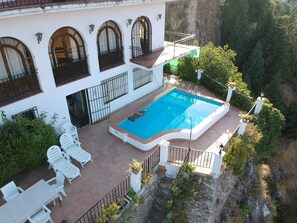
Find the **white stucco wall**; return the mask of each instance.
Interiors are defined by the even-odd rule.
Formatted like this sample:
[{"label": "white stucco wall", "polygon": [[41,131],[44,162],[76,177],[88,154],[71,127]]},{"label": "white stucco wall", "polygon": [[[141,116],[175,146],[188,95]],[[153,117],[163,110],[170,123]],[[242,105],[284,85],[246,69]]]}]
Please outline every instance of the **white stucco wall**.
[{"label": "white stucco wall", "polygon": [[[113,111],[161,86],[163,72],[162,67],[154,68],[154,73],[153,82],[142,87],[134,91],[132,71],[136,66],[130,63],[131,54],[130,50],[131,42],[131,31],[134,21],[140,16],[145,16],[149,18],[152,25],[152,50],[163,46],[164,38],[165,8],[165,2],[158,3],[147,3],[131,5],[127,6],[123,5],[109,7],[93,8],[88,8],[70,11],[46,10],[42,13],[27,13],[26,15],[13,17],[0,16],[0,37],[13,37],[23,42],[31,52],[35,66],[38,71],[38,77],[41,88],[43,92],[34,96],[18,101],[2,107],[0,109],[4,111],[8,117],[12,115],[23,111],[32,107],[37,106],[39,113],[43,111],[48,112],[50,118],[56,112],[59,116],[57,127],[58,133],[62,124],[70,119],[69,113],[66,101],[66,96],[90,87],[100,84],[102,80],[115,76],[123,72],[128,72],[129,86],[129,94],[111,102],[111,111]],[[54,80],[48,52],[48,47],[49,41],[53,33],[58,29],[67,26],[71,27],[80,33],[85,45],[86,54],[88,58],[90,76],[58,87],[56,87]],[[99,68],[97,46],[97,32],[101,25],[108,20],[112,20],[117,23],[122,33],[122,37],[124,50],[124,58],[125,64],[112,69],[100,73]],[[43,33],[42,40],[38,45],[35,35],[38,32]],[[89,33],[89,24],[94,24],[95,28],[93,33]],[[132,24],[127,27],[126,22],[129,18],[133,19]],[[157,14],[162,14],[162,18],[157,21]]]}]

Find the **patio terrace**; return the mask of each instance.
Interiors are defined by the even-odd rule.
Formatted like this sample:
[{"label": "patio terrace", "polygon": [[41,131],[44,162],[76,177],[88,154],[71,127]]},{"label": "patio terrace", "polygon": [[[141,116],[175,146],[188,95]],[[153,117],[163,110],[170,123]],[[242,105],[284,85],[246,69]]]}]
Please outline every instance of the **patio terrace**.
[{"label": "patio terrace", "polygon": [[[69,222],[74,222],[115,186],[121,182],[128,174],[129,164],[135,158],[142,161],[154,151],[156,147],[146,153],[122,141],[108,132],[108,127],[113,121],[118,119],[124,114],[128,114],[139,107],[140,108],[156,99],[162,93],[163,89],[158,89],[150,94],[112,113],[109,119],[96,124],[87,126],[79,130],[79,135],[82,147],[92,154],[92,162],[85,165],[82,169],[79,164],[74,161],[72,162],[81,169],[81,176],[76,179],[70,184],[65,180],[65,189],[67,196],[62,199],[62,208],[58,204],[55,206],[49,205],[54,222],[60,222],[65,219]],[[193,149],[205,150],[211,147],[220,145],[222,141],[232,136],[239,123],[239,109],[231,106],[230,110],[226,115],[195,141],[190,142]],[[47,162],[34,169],[22,172],[8,180],[14,180],[16,184],[24,189],[26,189],[41,179],[47,180],[54,177],[54,170],[48,170]],[[214,97],[214,95],[201,85],[190,87],[189,83],[183,82],[177,85],[178,87],[189,90],[194,89],[207,96]],[[190,141],[186,140],[171,140],[171,145],[188,147]],[[1,205],[5,202],[1,197]]]}]

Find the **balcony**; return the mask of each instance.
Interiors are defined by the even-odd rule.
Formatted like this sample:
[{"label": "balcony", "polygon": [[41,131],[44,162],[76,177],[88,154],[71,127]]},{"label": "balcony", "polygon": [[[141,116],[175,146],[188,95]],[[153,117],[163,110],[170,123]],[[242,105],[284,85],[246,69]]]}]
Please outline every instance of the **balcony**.
[{"label": "balcony", "polygon": [[[143,3],[146,1],[144,0],[93,0],[0,0],[0,12],[3,11],[28,8],[36,8],[40,6],[41,10],[48,6],[52,7],[53,6],[58,6],[72,4],[78,4],[85,5],[89,3],[93,3],[104,6],[109,5],[113,6],[111,5],[125,4],[123,5],[136,4]],[[150,0],[147,2],[167,2],[172,1],[174,0]]]},{"label": "balcony", "polygon": [[123,50],[122,48],[120,49],[116,49],[110,52],[104,52],[100,54],[99,55],[99,59],[100,71],[102,71],[110,69],[120,65],[124,64],[123,57]]},{"label": "balcony", "polygon": [[141,68],[150,70],[151,69],[163,65],[172,61],[191,54],[199,56],[200,47],[193,46],[195,35],[189,35],[177,33],[173,33],[167,32],[165,36],[164,46],[160,49],[153,51],[144,50],[139,47],[131,47],[132,55],[139,55],[131,59],[130,62],[131,62],[141,67]]},{"label": "balcony", "polygon": [[3,79],[0,80],[0,106],[4,106],[5,105],[21,99],[35,94],[41,92],[38,81],[37,77],[36,72],[30,74],[26,73],[21,74],[17,75],[11,80],[7,78]]},{"label": "balcony", "polygon": [[58,66],[53,68],[53,72],[56,85],[59,86],[81,78],[85,77],[89,75],[88,69],[87,58],[82,58],[84,59],[77,60],[67,61],[63,63]]}]

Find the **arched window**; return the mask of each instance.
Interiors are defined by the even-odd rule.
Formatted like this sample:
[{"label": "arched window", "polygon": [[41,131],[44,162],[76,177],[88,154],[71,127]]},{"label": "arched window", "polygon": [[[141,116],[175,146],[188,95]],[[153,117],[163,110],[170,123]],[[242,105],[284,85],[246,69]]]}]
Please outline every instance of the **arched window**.
[{"label": "arched window", "polygon": [[98,46],[99,59],[100,71],[112,68],[117,66],[123,64],[122,38],[120,30],[116,23],[112,21],[106,21],[100,28],[98,34],[97,40]]},{"label": "arched window", "polygon": [[9,38],[7,37],[5,38],[0,38],[0,78],[1,82],[3,82],[19,78],[25,75],[30,73],[35,72],[34,66],[32,62],[32,57],[29,51],[26,46],[19,41],[13,38]]},{"label": "arched window", "polygon": [[0,38],[0,106],[29,96],[41,91],[39,85],[31,54],[28,49],[23,43],[16,39],[8,37]]},{"label": "arched window", "polygon": [[52,36],[49,43],[49,54],[52,66],[56,84],[62,84],[78,78],[81,76],[85,76],[88,72],[87,60],[86,59],[84,43],[79,33],[73,29],[69,27],[63,27],[56,31]]},{"label": "arched window", "polygon": [[131,38],[132,46],[132,58],[137,57],[142,55],[151,53],[152,48],[151,45],[151,37],[152,35],[151,24],[148,18],[143,16],[142,17],[138,17],[134,24],[132,28]]}]

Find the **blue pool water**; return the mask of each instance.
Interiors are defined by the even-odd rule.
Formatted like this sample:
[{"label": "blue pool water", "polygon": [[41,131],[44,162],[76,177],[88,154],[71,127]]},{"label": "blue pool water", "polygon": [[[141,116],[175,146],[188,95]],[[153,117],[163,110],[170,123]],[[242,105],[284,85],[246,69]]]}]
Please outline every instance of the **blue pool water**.
[{"label": "blue pool water", "polygon": [[194,128],[206,118],[220,107],[222,103],[217,102],[204,98],[197,96],[192,95],[185,92],[181,91],[175,89],[169,92],[157,100],[140,110],[138,114],[138,119],[132,121],[127,118],[118,124],[119,127],[131,133],[136,136],[145,140],[159,133],[163,132],[167,130],[180,129],[191,129],[191,120],[190,116],[192,116],[192,128]]}]

